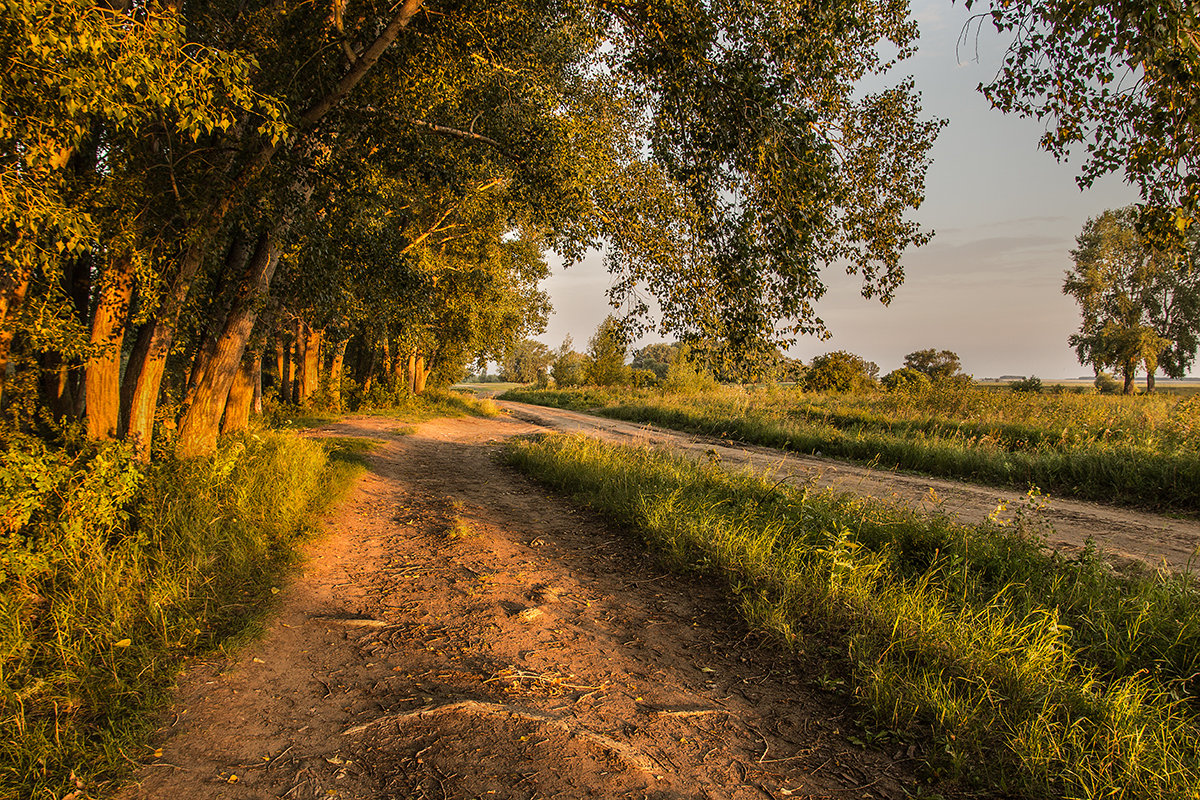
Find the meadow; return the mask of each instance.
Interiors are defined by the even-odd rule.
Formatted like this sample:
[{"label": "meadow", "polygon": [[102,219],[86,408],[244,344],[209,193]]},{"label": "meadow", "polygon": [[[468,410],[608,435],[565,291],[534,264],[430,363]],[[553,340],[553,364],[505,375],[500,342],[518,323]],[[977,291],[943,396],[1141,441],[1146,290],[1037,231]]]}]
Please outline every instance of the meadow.
[{"label": "meadow", "polygon": [[821,686],[846,686],[864,712],[862,740],[917,743],[932,781],[949,776],[1001,796],[1084,798],[1195,798],[1200,790],[1200,736],[1195,689],[1200,660],[1200,596],[1190,578],[1167,574],[1117,575],[1090,551],[1073,560],[1041,551],[1037,536],[1020,526],[969,525],[875,500],[780,485],[768,475],[729,472],[647,448],[622,447],[575,436],[553,435],[510,443],[509,461],[556,490],[639,532],[667,567],[720,579],[750,625],[807,657]]},{"label": "meadow", "polygon": [[623,387],[593,387],[558,390],[516,389],[501,398],[584,411],[610,417],[804,453],[844,458],[877,466],[1024,490],[1034,487],[1048,494],[1183,514],[1200,513],[1200,398],[1161,394],[1129,397],[1070,393],[1037,394],[949,384],[935,385],[925,390],[850,394],[817,394],[776,386],[712,386],[700,391],[681,392]]}]

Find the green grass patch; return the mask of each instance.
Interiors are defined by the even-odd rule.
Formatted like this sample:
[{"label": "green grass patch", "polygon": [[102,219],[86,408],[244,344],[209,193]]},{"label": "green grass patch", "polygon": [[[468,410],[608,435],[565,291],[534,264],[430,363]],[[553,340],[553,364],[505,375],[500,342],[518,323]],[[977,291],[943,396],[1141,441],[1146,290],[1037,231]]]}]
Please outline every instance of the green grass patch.
[{"label": "green grass patch", "polygon": [[[353,413],[384,417],[411,423],[416,423],[438,418],[466,416],[495,417],[500,415],[500,410],[490,398],[477,398],[471,392],[448,389],[430,389],[420,395],[403,393],[396,397],[391,397],[386,405],[359,408]],[[267,427],[277,429],[305,429],[319,427],[345,416],[343,412],[285,404],[271,406],[264,411],[263,422]]]},{"label": "green grass patch", "polygon": [[76,777],[89,797],[110,793],[147,752],[144,746],[169,689],[187,657],[231,646],[254,633],[316,516],[341,495],[360,472],[364,441],[342,440],[326,445],[287,434],[249,434],[224,440],[214,457],[142,466],[119,444],[70,453],[31,439],[8,442],[0,466],[0,797],[57,798],[75,790]]},{"label": "green grass patch", "polygon": [[848,663],[854,694],[875,726],[933,741],[933,768],[1010,795],[1073,798],[1195,798],[1200,790],[1200,738],[1196,726],[1195,682],[1200,668],[1200,596],[1190,578],[1164,574],[1117,576],[1092,552],[1071,560],[1041,550],[1038,538],[1019,526],[970,526],[878,501],[784,486],[765,475],[730,473],[653,450],[609,445],[582,437],[554,436],[511,443],[508,459],[538,479],[639,530],[668,566],[723,578],[749,622],[792,647],[816,653],[832,642]]},{"label": "green grass patch", "polygon": [[651,390],[585,388],[560,391],[510,391],[503,398],[595,413],[705,435],[725,437],[802,453],[841,457],[869,464],[1025,490],[1033,485],[1048,493],[1120,505],[1189,513],[1200,513],[1200,400],[1162,396],[1119,398],[1090,395],[1032,395],[965,387],[937,387],[913,394],[877,392],[863,395],[816,395],[775,387],[724,387],[702,394],[680,395]]}]

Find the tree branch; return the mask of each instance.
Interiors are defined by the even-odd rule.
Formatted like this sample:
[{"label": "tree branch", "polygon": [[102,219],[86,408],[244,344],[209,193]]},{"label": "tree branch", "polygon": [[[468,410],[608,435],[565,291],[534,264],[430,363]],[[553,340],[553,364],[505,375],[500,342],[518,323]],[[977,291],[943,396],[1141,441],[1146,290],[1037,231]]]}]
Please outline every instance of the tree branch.
[{"label": "tree branch", "polygon": [[413,125],[435,134],[450,138],[454,138],[470,142],[475,142],[486,145],[494,149],[517,166],[523,166],[523,161],[510,152],[506,147],[496,140],[480,134],[430,123],[422,120],[409,120]]}]

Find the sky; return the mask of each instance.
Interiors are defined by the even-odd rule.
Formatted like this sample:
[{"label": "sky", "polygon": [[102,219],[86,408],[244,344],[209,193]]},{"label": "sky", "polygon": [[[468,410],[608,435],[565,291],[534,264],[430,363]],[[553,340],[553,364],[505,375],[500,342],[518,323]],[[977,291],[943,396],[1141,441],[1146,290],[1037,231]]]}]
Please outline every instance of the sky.
[{"label": "sky", "polygon": [[[929,246],[908,250],[903,260],[906,278],[889,307],[860,297],[858,281],[834,265],[824,272],[829,291],[816,307],[832,334],[832,339],[802,338],[788,353],[806,361],[830,350],[846,349],[877,363],[885,373],[901,365],[907,352],[930,347],[958,352],[965,371],[979,378],[1015,375],[1061,378],[1090,375],[1091,368],[1080,366],[1066,339],[1079,327],[1078,305],[1060,291],[1076,236],[1088,218],[1138,200],[1136,190],[1111,175],[1084,193],[1075,185],[1079,162],[1059,163],[1036,147],[1044,124],[995,112],[975,87],[995,75],[1006,43],[987,26],[956,48],[970,12],[949,0],[913,0],[912,11],[922,31],[917,55],[894,68],[896,79],[911,73],[922,96],[925,115],[948,120],[932,150],[924,204],[911,217],[936,234]],[[566,270],[557,265],[544,285],[556,310],[540,340],[556,348],[569,333],[581,351],[600,321],[610,312],[605,293],[612,280],[594,254]],[[650,336],[639,344],[661,340]]]}]

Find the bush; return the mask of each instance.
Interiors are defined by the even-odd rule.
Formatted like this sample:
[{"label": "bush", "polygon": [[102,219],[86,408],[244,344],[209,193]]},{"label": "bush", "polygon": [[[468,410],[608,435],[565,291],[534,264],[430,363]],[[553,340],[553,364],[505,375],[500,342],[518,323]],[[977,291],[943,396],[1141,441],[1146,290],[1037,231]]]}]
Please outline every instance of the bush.
[{"label": "bush", "polygon": [[874,387],[875,383],[872,373],[873,364],[854,354],[844,351],[835,351],[814,358],[803,378],[802,387],[805,391],[818,392],[853,392],[866,390]]},{"label": "bush", "polygon": [[77,789],[76,778],[90,790],[127,773],[132,763],[126,757],[154,727],[157,709],[185,657],[209,651],[246,628],[264,608],[312,517],[346,485],[358,467],[331,463],[324,445],[287,434],[227,438],[213,457],[143,466],[123,444],[91,445],[77,453],[53,448],[37,440],[10,440],[0,458],[0,697],[0,797],[62,796]]},{"label": "bush", "polygon": [[1096,374],[1094,381],[1094,386],[1098,393],[1109,395],[1121,393],[1122,387],[1109,373],[1101,371]]},{"label": "bush", "polygon": [[881,382],[884,389],[894,392],[917,392],[929,388],[932,382],[928,375],[911,367],[905,367],[894,370],[882,378]]},{"label": "bush", "polygon": [[702,393],[716,388],[718,384],[714,377],[706,370],[695,364],[689,347],[685,345],[681,347],[668,367],[663,384],[668,391],[679,393]]},{"label": "bush", "polygon": [[1015,381],[1010,384],[1010,389],[1015,392],[1026,393],[1041,394],[1043,390],[1043,385],[1041,380],[1035,376],[1030,377]]}]

